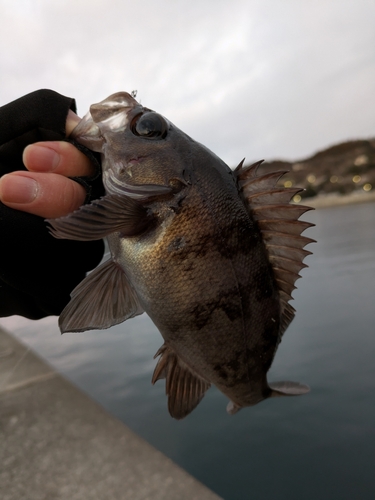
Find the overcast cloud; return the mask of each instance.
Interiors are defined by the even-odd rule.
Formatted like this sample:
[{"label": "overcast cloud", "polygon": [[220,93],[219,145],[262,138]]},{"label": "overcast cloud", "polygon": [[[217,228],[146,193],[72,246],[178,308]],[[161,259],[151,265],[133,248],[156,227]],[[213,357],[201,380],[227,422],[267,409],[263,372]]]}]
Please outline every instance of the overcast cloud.
[{"label": "overcast cloud", "polygon": [[0,105],[39,88],[49,88],[76,98],[79,114],[83,115],[92,103],[97,102],[114,92],[136,90],[142,103],[164,115],[187,133],[210,148],[232,166],[246,156],[248,160],[280,158],[297,159],[342,140],[375,136],[375,2],[368,0],[233,0],[229,1],[211,0],[90,0],[60,1],[42,0],[0,0],[1,27],[0,34]]}]

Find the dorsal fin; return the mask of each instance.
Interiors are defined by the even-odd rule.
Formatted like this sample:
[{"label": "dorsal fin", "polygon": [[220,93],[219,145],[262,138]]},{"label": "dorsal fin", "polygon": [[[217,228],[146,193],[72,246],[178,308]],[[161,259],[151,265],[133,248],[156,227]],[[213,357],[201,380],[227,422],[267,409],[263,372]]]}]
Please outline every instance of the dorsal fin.
[{"label": "dorsal fin", "polygon": [[181,419],[188,415],[199,403],[211,384],[190,369],[170,347],[164,344],[157,352],[154,357],[161,356],[155,368],[152,380],[153,385],[159,379],[166,378],[166,393],[168,397],[168,408],[172,417],[176,419]]},{"label": "dorsal fin", "polygon": [[299,277],[299,271],[306,266],[303,262],[304,257],[312,253],[303,249],[307,244],[316,241],[301,235],[303,231],[314,224],[298,220],[300,216],[312,208],[304,206],[290,204],[290,199],[302,189],[296,188],[284,188],[276,184],[286,171],[277,171],[259,175],[257,171],[262,161],[243,168],[243,160],[234,171],[237,178],[238,187],[244,198],[253,218],[257,223],[260,230],[273,268],[275,280],[279,289],[281,311],[280,330],[280,335],[282,335],[294,317],[295,309],[288,303],[292,299],[291,294],[295,288],[295,282]]}]

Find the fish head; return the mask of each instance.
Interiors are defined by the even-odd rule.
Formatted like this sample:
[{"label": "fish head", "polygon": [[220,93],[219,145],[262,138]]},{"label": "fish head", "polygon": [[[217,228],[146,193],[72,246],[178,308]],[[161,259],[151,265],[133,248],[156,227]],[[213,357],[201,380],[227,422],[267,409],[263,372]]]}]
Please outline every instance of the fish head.
[{"label": "fish head", "polygon": [[219,160],[215,155],[185,134],[160,114],[139,104],[129,93],[119,92],[91,106],[89,111],[74,130],[71,137],[79,143],[94,151],[102,153],[103,182],[107,192],[111,194],[125,194],[137,199],[151,195],[178,191],[191,184],[193,157],[196,157],[198,149],[201,157],[205,156]]}]

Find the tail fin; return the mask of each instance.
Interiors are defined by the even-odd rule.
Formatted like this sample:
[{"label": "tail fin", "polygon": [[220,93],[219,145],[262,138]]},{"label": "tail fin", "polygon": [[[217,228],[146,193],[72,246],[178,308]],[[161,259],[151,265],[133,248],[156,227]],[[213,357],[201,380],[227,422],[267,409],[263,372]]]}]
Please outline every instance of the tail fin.
[{"label": "tail fin", "polygon": [[285,381],[276,382],[268,384],[271,390],[272,390],[271,397],[288,396],[293,396],[302,395],[310,392],[309,386],[297,382]]}]

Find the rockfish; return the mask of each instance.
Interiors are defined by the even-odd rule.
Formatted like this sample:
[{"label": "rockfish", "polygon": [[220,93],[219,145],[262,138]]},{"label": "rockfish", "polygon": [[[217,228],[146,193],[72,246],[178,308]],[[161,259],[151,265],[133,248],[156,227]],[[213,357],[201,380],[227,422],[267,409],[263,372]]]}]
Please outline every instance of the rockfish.
[{"label": "rockfish", "polygon": [[106,195],[65,217],[49,221],[54,237],[82,240],[107,238],[112,257],[88,275],[72,292],[70,301],[60,316],[59,323],[62,332],[80,332],[91,329],[104,329],[146,312],[159,330],[165,341],[154,357],[160,356],[151,382],[165,378],[169,412],[175,419],[182,419],[196,407],[212,383],[231,400],[226,410],[231,414],[273,396],[305,394],[310,389],[305,385],[292,382],[267,383],[267,374],[282,336],[296,313],[289,302],[299,272],[305,265],[301,262],[310,253],[303,248],[312,241],[300,234],[313,224],[297,220],[309,208],[288,203],[299,189],[279,187],[276,183],[285,171],[257,175],[258,163],[245,168],[242,161],[234,171],[208,149],[192,139],[161,115],[141,105],[128,93],[119,92],[90,107],[90,111],[77,126],[72,135],[75,140],[102,155],[103,181]]}]

